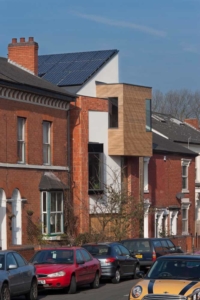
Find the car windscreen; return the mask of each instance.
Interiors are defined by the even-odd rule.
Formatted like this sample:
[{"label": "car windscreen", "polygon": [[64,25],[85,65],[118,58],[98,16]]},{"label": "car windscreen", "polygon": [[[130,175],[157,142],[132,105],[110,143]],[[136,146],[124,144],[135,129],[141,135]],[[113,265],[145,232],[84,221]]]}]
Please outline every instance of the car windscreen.
[{"label": "car windscreen", "polygon": [[94,256],[97,255],[99,256],[108,255],[110,254],[110,247],[106,245],[84,245],[83,247]]},{"label": "car windscreen", "polygon": [[133,240],[129,241],[125,241],[121,243],[131,252],[138,253],[145,252],[149,252],[151,251],[150,244],[148,240],[147,241],[141,240],[143,241],[137,240]]},{"label": "car windscreen", "polygon": [[178,259],[170,259],[164,258],[156,261],[146,276],[146,278],[151,279],[175,279],[173,278],[179,279],[196,280],[200,280],[200,260]]},{"label": "car windscreen", "polygon": [[0,255],[0,270],[4,270],[5,268],[5,255],[1,254]]},{"label": "car windscreen", "polygon": [[41,250],[43,251],[38,251],[35,255],[31,260],[32,263],[37,264],[47,264],[51,263],[56,264],[73,264],[74,260],[74,251],[72,250]]}]

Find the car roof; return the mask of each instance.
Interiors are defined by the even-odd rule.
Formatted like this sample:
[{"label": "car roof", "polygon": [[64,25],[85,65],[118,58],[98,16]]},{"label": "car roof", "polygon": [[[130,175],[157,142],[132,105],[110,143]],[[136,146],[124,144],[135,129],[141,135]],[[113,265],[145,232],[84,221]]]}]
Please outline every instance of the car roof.
[{"label": "car roof", "polygon": [[171,260],[176,259],[191,260],[200,260],[200,256],[199,254],[191,253],[181,253],[183,254],[177,253],[177,254],[175,253],[173,254],[169,254],[158,257],[157,260],[169,259]]},{"label": "car roof", "polygon": [[139,241],[137,240],[141,241],[144,241],[149,240],[147,241],[152,240],[170,240],[170,238],[164,238],[166,237],[162,238],[130,238],[121,240],[121,242],[128,241]]},{"label": "car roof", "polygon": [[39,249],[37,250],[40,251],[55,250],[74,250],[81,249],[81,247],[75,246],[66,246],[62,247],[50,247]]},{"label": "car roof", "polygon": [[90,246],[94,246],[103,245],[111,246],[117,244],[121,244],[118,242],[98,242],[96,243],[88,243],[81,245],[84,246],[88,246],[86,245]]}]

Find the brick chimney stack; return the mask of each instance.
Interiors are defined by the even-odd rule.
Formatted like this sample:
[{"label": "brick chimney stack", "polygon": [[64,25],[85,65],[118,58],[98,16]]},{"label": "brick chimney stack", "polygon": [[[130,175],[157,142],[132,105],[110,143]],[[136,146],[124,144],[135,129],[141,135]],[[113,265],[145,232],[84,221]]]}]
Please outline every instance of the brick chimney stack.
[{"label": "brick chimney stack", "polygon": [[199,123],[198,119],[185,119],[184,122],[185,122],[199,130],[200,128],[199,127]]},{"label": "brick chimney stack", "polygon": [[25,38],[22,37],[18,43],[16,38],[13,38],[11,43],[8,46],[8,62],[17,65],[30,72],[36,75],[38,75],[38,43],[35,42],[33,37],[29,37],[28,41],[25,41]]}]

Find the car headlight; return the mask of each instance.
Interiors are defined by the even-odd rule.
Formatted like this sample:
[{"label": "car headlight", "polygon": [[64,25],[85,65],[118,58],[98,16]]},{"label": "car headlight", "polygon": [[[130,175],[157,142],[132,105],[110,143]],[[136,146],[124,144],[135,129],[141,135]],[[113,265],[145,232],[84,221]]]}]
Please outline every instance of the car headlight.
[{"label": "car headlight", "polygon": [[135,298],[137,298],[141,295],[142,291],[142,287],[140,286],[135,286],[132,290],[132,296]]},{"label": "car headlight", "polygon": [[51,278],[54,277],[60,277],[65,276],[66,273],[63,271],[59,271],[61,272],[51,273],[53,274],[49,274],[46,276]]},{"label": "car headlight", "polygon": [[200,300],[200,289],[195,289],[192,294],[192,299],[195,300]]}]

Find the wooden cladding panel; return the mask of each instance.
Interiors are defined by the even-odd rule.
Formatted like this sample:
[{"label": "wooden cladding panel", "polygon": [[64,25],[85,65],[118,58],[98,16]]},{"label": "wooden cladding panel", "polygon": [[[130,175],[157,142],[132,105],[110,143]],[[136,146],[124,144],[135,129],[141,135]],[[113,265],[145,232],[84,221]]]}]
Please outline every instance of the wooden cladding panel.
[{"label": "wooden cladding panel", "polygon": [[126,84],[106,84],[104,85],[97,85],[97,96],[106,98],[113,97],[118,97],[119,121],[119,125],[118,129],[108,129],[108,149],[109,155],[116,155],[139,156],[152,156],[152,132],[146,132],[146,99],[151,99],[151,88]]}]

